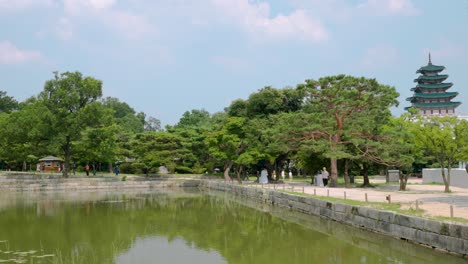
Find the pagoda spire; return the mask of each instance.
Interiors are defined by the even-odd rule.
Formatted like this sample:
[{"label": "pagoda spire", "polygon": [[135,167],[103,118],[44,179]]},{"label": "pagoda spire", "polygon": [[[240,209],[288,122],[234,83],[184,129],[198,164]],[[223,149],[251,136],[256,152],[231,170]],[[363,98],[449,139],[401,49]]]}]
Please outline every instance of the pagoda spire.
[{"label": "pagoda spire", "polygon": [[428,64],[431,65],[432,65],[431,58],[431,54],[429,51],[429,59]]}]

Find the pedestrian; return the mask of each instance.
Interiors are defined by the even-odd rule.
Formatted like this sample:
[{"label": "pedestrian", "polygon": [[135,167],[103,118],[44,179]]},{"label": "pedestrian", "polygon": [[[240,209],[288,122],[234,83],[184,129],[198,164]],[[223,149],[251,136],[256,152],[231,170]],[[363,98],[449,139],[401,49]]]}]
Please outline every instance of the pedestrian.
[{"label": "pedestrian", "polygon": [[324,186],[327,186],[328,185],[329,177],[329,173],[326,168],[327,167],[323,167],[322,176],[322,178]]},{"label": "pedestrian", "polygon": [[90,167],[88,163],[85,165],[85,168],[86,176],[89,176],[89,173]]},{"label": "pedestrian", "polygon": [[75,161],[72,166],[73,174],[74,175],[76,175],[76,167],[77,169]]},{"label": "pedestrian", "polygon": [[117,164],[114,169],[115,175],[118,176],[120,171],[119,167]]}]

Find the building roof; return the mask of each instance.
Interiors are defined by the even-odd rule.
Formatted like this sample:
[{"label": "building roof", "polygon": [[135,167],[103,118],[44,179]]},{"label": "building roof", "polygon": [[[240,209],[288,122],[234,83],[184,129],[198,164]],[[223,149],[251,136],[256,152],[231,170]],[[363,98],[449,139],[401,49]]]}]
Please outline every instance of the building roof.
[{"label": "building roof", "polygon": [[417,98],[428,99],[447,98],[453,98],[457,96],[458,94],[458,92],[446,92],[442,93],[415,93],[413,96],[406,99],[408,101],[412,101],[412,100]]},{"label": "building roof", "polygon": [[423,89],[430,89],[428,90],[435,89],[447,89],[453,86],[453,83],[439,83],[429,84],[421,83],[416,86],[417,87],[411,88],[411,91],[415,91]]},{"label": "building roof", "polygon": [[448,88],[449,88],[453,86],[453,83],[439,83],[429,84],[425,84],[421,83],[423,84],[418,84],[416,87],[428,89]]},{"label": "building roof", "polygon": [[413,106],[419,108],[440,108],[453,108],[457,107],[462,103],[460,102],[441,102],[439,103],[413,103]]},{"label": "building roof", "polygon": [[422,81],[435,81],[433,80],[439,81],[443,81],[448,78],[448,75],[446,74],[442,74],[444,75],[420,75],[416,80],[415,78],[414,82],[418,82],[418,83]]},{"label": "building roof", "polygon": [[428,65],[421,67],[415,72],[417,73],[434,72],[439,72],[444,70],[445,68],[444,66],[434,65],[431,63],[428,64]]},{"label": "building roof", "polygon": [[39,161],[63,161],[62,159],[57,157],[52,156],[49,156],[39,159]]}]

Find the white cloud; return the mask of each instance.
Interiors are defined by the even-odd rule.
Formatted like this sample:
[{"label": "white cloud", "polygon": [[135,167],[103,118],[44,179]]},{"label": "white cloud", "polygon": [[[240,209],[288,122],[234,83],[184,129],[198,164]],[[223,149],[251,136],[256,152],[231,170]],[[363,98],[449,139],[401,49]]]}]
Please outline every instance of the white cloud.
[{"label": "white cloud", "polygon": [[40,59],[42,57],[41,53],[37,51],[23,50],[20,49],[13,45],[11,42],[7,41],[4,41],[0,42],[0,64],[18,64],[23,63],[28,61],[32,61]]},{"label": "white cloud", "polygon": [[363,66],[368,68],[383,67],[393,64],[397,62],[399,58],[399,54],[398,50],[394,47],[386,44],[382,44],[375,47],[370,48],[366,50],[361,63]]},{"label": "white cloud", "polygon": [[116,2],[116,0],[64,0],[63,5],[64,3],[64,8],[66,13],[76,15],[85,12],[93,11],[104,10],[111,8]]},{"label": "white cloud", "polygon": [[415,7],[411,0],[368,0],[360,5],[359,4],[357,8],[369,14],[380,15],[407,15],[409,16],[414,15],[418,15],[422,12]]},{"label": "white cloud", "polygon": [[152,25],[142,16],[138,15],[122,10],[116,8],[116,0],[63,0],[64,12],[65,16],[58,22],[57,31],[58,35],[65,39],[75,35],[73,29],[75,24],[81,24],[84,22],[101,24],[113,30],[119,34],[131,38],[139,38],[152,31]]},{"label": "white cloud", "polygon": [[300,38],[316,42],[325,41],[328,37],[328,33],[319,20],[313,18],[304,10],[298,9],[288,15],[280,14],[271,18],[270,5],[265,2],[252,2],[248,0],[211,0],[216,9],[220,11],[219,15],[222,17],[227,16],[231,22],[238,24],[247,31],[255,35],[259,34],[265,37],[270,37],[283,39],[288,38]]},{"label": "white cloud", "polygon": [[130,38],[139,38],[144,36],[149,33],[153,32],[153,28],[150,24],[144,17],[136,15],[121,11],[111,11],[113,12],[108,12],[102,15],[100,18],[107,26],[126,36]]},{"label": "white cloud", "polygon": [[23,9],[45,6],[49,6],[53,5],[53,0],[0,0],[0,11],[4,10]]}]

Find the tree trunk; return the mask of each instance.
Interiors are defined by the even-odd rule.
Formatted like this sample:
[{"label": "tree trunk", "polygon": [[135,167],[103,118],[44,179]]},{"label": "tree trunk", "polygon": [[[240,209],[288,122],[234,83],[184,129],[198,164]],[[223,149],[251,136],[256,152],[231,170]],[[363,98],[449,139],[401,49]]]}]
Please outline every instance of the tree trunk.
[{"label": "tree trunk", "polygon": [[337,175],[337,159],[332,158],[331,160],[330,158],[330,170],[331,182],[329,183],[329,187],[336,187],[338,186],[337,179],[338,178]]},{"label": "tree trunk", "polygon": [[[328,184],[329,187],[337,187],[338,185],[338,178],[337,163],[337,159],[335,158],[331,158],[330,161],[330,177],[331,181]],[[332,143],[331,148],[331,150],[336,150],[337,145],[340,140],[341,136],[341,134],[337,133],[339,134],[334,134],[331,139]],[[338,128],[341,128],[342,120],[343,119],[337,118],[338,126]]]},{"label": "tree trunk", "polygon": [[244,166],[240,165],[237,171],[237,180],[239,184],[242,184],[242,181],[241,176],[243,171],[243,167]]},{"label": "tree trunk", "polygon": [[369,169],[369,166],[368,165],[364,163],[363,166],[362,172],[363,176],[364,184],[363,182],[363,187],[371,187],[371,185],[369,179],[368,173]]},{"label": "tree trunk", "polygon": [[[445,174],[445,170],[444,166],[441,166],[441,171],[442,177],[444,184],[445,188],[444,191],[445,193],[449,193],[450,191],[450,184],[449,180],[450,180]],[[450,173],[449,169],[448,172],[449,173]]]},{"label": "tree trunk", "polygon": [[345,187],[347,188],[351,188],[349,174],[349,159],[345,159],[344,162],[344,173]]},{"label": "tree trunk", "polygon": [[27,165],[26,161],[23,161],[22,170],[22,171],[26,171],[27,169]]},{"label": "tree trunk", "polygon": [[111,173],[113,173],[113,169],[112,162],[109,162],[108,166],[109,164],[109,173],[113,174]]},{"label": "tree trunk", "polygon": [[68,170],[70,162],[71,156],[71,150],[70,152],[71,145],[71,141],[70,136],[67,136],[66,139],[66,143],[62,146],[65,156],[65,164],[62,171],[63,177],[68,178]]},{"label": "tree trunk", "polygon": [[402,173],[402,171],[400,167],[399,169],[400,173],[399,174],[400,186],[399,191],[406,191],[406,187],[408,178],[408,174],[406,174]]},{"label": "tree trunk", "polygon": [[229,175],[230,170],[233,164],[233,161],[229,161],[225,164],[224,173],[224,179],[227,181],[232,181],[231,177]]}]

